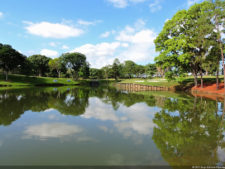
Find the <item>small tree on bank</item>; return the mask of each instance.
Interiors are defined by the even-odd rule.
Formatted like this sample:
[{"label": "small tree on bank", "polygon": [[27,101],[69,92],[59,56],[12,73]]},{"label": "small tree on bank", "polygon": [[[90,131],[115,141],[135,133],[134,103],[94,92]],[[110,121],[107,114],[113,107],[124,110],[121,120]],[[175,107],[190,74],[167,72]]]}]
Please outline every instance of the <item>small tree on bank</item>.
[{"label": "small tree on bank", "polygon": [[2,68],[5,73],[5,78],[7,82],[8,78],[8,74],[11,70],[12,71],[20,66],[22,66],[26,58],[26,57],[21,54],[10,46],[11,45],[6,45],[0,44],[0,68]]},{"label": "small tree on bank", "polygon": [[74,53],[66,53],[61,56],[63,60],[63,61],[67,68],[73,70],[71,71],[74,75],[75,76],[71,75],[76,79],[74,80],[78,80],[79,76],[79,72],[81,68],[87,65],[89,63],[86,63],[86,56],[83,54],[76,52]]},{"label": "small tree on bank", "polygon": [[29,59],[31,66],[32,64],[32,69],[33,73],[34,73],[39,76],[40,76],[40,77],[45,75],[48,71],[49,73],[49,66],[48,64],[50,60],[51,59],[43,55],[33,55],[29,57],[28,56],[28,61]]}]

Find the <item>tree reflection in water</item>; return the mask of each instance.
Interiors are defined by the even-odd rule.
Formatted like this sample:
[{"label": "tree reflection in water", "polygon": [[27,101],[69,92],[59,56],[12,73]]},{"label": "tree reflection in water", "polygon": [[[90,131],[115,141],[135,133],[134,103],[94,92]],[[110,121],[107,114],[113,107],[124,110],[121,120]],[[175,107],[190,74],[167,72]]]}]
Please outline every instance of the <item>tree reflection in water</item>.
[{"label": "tree reflection in water", "polygon": [[161,110],[155,114],[153,121],[155,125],[153,132],[152,138],[160,151],[162,156],[171,166],[200,165],[223,165],[225,160],[224,122],[223,121],[224,116],[223,103],[207,99],[187,96],[171,97],[154,96],[150,94],[146,95],[142,94],[128,93],[121,91],[109,87],[105,88],[99,88],[77,87],[69,89],[65,86],[60,88],[36,88],[17,90],[6,90],[0,92],[0,125],[9,125],[20,117],[25,112],[29,110],[35,112],[39,112],[51,109],[59,110],[60,114],[77,116],[85,113],[86,109],[89,104],[89,98],[94,97],[98,98],[104,103],[112,105],[113,109],[116,110],[122,105],[129,107],[135,104],[144,102],[150,107],[157,107]]},{"label": "tree reflection in water", "polygon": [[[223,130],[224,132],[224,125],[223,121],[224,111],[220,108],[224,106],[218,102],[195,97],[195,98],[190,100],[172,99],[167,99],[164,104],[161,111],[155,114],[153,121],[158,126],[154,128],[154,133],[152,137],[157,146],[160,150],[163,157],[171,166],[210,165],[218,165],[224,163],[218,155],[218,149],[223,149],[225,144],[224,139]],[[219,154],[224,156],[224,149],[223,154]]]}]

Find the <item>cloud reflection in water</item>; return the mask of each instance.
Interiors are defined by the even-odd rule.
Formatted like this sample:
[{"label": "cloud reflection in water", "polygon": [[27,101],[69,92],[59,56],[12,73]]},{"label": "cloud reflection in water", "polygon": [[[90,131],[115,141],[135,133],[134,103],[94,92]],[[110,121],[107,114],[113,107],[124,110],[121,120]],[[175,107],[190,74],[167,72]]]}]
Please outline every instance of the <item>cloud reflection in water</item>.
[{"label": "cloud reflection in water", "polygon": [[24,133],[27,139],[28,138],[37,137],[43,140],[50,138],[61,138],[65,136],[69,136],[80,133],[83,129],[80,127],[76,125],[70,125],[63,123],[53,123],[47,124],[49,123],[45,123],[41,124],[28,126],[24,132]]}]

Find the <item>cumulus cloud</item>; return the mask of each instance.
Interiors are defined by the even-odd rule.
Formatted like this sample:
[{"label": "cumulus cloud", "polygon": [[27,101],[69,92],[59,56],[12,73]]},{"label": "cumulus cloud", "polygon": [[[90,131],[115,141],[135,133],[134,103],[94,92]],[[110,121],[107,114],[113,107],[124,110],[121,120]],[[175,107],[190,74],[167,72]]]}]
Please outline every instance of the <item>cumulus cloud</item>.
[{"label": "cumulus cloud", "polygon": [[111,35],[115,34],[117,32],[113,30],[111,31],[107,31],[101,34],[100,37],[102,38],[106,38],[110,36]]},{"label": "cumulus cloud", "polygon": [[43,124],[28,126],[26,130],[24,131],[25,137],[25,138],[29,138],[36,137],[40,139],[57,138],[61,138],[65,136],[69,136],[82,132],[83,129],[81,127],[74,125],[70,125],[63,123],[50,123],[52,124],[47,123],[43,123]]},{"label": "cumulus cloud", "polygon": [[100,35],[100,37],[105,38],[109,37],[110,36],[110,32],[108,31]]},{"label": "cumulus cloud", "polygon": [[50,42],[49,45],[52,47],[56,47],[58,44],[54,42]]},{"label": "cumulus cloud", "polygon": [[161,0],[154,0],[154,2],[149,5],[150,11],[153,13],[157,11],[161,10],[162,6],[160,4]]},{"label": "cumulus cloud", "polygon": [[111,106],[111,105],[104,104],[102,101],[96,98],[93,98],[90,100],[93,106],[94,104],[95,106],[88,107],[86,110],[85,114],[81,115],[81,117],[88,119],[92,118],[97,119],[103,121],[107,121],[107,120],[111,121],[115,121],[114,122],[119,120]]},{"label": "cumulus cloud", "polygon": [[86,44],[76,48],[70,52],[79,52],[85,54],[87,57],[87,59],[91,65],[91,67],[100,68],[108,64],[112,64],[114,59],[117,58],[121,61],[130,60],[141,63],[148,63],[153,61],[156,54],[155,51],[154,40],[157,35],[154,31],[145,27],[145,22],[140,19],[132,26],[127,26],[120,31],[114,32],[116,31],[109,31],[102,34],[102,36],[106,37],[113,33],[115,39],[111,42],[104,42],[96,44]]},{"label": "cumulus cloud", "polygon": [[4,17],[3,16],[3,13],[1,11],[0,13],[0,18]]},{"label": "cumulus cloud", "polygon": [[64,50],[66,50],[70,48],[66,45],[63,45],[62,48]]},{"label": "cumulus cloud", "polygon": [[119,8],[123,8],[127,7],[130,3],[138,3],[146,1],[147,0],[108,0],[109,3],[110,1],[111,5],[112,3],[114,7]]},{"label": "cumulus cloud", "polygon": [[151,61],[153,61],[153,56],[154,58],[155,52],[154,40],[156,37],[156,33],[153,31],[149,29],[144,29],[135,33],[129,33],[130,32],[125,30],[126,31],[121,31],[119,35],[115,38],[120,41],[127,42],[129,45],[129,47],[125,50],[121,52],[118,56],[121,61],[130,60],[132,60],[136,62],[143,62],[147,63]]},{"label": "cumulus cloud", "polygon": [[48,57],[54,58],[58,56],[59,55],[57,51],[46,49],[42,49],[40,53],[42,55],[44,55]]},{"label": "cumulus cloud", "polygon": [[29,25],[24,28],[28,31],[28,33],[46,38],[55,38],[60,39],[73,37],[77,37],[84,33],[85,32],[81,29],[77,28],[76,27],[64,24],[58,23],[43,22],[37,23],[27,22],[23,22]]},{"label": "cumulus cloud", "polygon": [[87,57],[87,59],[90,63],[92,67],[100,68],[105,64],[111,64],[111,63],[113,59],[112,57],[113,57],[116,51],[121,45],[121,43],[119,42],[114,42],[110,43],[104,42],[103,43],[95,44],[96,45],[91,44],[87,44],[74,49],[70,52],[79,52],[85,54]]}]

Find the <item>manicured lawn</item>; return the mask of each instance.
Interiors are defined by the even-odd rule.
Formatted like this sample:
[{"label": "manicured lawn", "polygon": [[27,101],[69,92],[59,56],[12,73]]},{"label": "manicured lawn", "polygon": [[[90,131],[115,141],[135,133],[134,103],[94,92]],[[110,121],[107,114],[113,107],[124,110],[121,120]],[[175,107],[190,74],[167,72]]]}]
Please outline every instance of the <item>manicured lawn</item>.
[{"label": "manicured lawn", "polygon": [[169,82],[165,79],[127,79],[123,80],[119,83],[128,83],[141,84],[145,85],[158,86],[162,86],[169,87],[174,86],[179,84],[179,83],[175,81],[171,81]]},{"label": "manicured lawn", "polygon": [[19,75],[9,75],[9,77],[8,81],[5,81],[5,76],[1,74],[0,77],[0,85],[3,86],[29,86],[46,85],[75,85],[80,83],[77,81],[75,81],[69,78],[60,78],[42,77],[29,76]]},{"label": "manicured lawn", "polygon": [[[172,87],[177,88],[188,88],[194,86],[194,77],[190,76],[188,77],[182,79],[182,80],[178,78],[175,80],[171,81],[167,81],[167,80],[162,78],[144,79],[123,79],[119,82],[122,83],[129,83],[140,84],[154,86]],[[214,76],[205,76],[204,79],[204,83],[216,83],[216,77]],[[223,82],[223,76],[220,76],[220,82]],[[198,83],[200,84],[200,79],[198,79]]]}]

